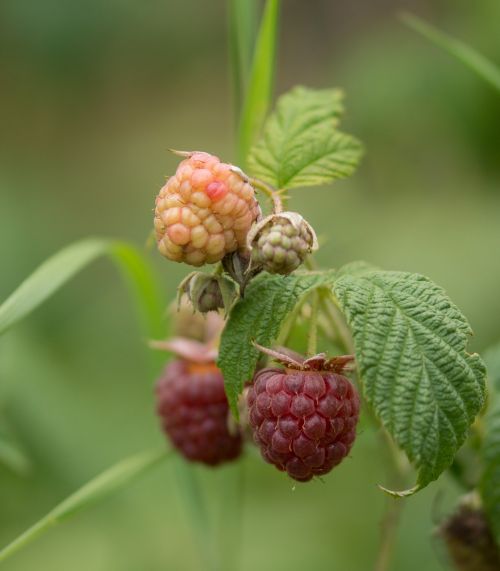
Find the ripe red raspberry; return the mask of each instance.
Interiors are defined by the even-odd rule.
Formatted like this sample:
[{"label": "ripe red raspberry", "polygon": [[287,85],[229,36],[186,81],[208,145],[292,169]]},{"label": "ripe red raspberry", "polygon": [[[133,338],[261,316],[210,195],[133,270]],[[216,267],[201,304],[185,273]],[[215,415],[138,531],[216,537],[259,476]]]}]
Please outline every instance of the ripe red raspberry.
[{"label": "ripe red raspberry", "polygon": [[241,454],[242,440],[240,432],[230,433],[228,426],[229,407],[224,390],[223,376],[214,362],[202,363],[191,362],[184,359],[176,359],[168,364],[163,375],[156,385],[157,409],[164,430],[177,450],[190,461],[196,461],[212,466],[235,459]]},{"label": "ripe red raspberry", "polygon": [[179,153],[186,158],[179,165],[174,176],[170,178],[160,191],[156,199],[154,226],[160,253],[171,260],[197,266],[220,261],[226,254],[246,247],[246,236],[252,224],[260,215],[260,209],[253,188],[242,174],[230,164],[223,163],[215,156],[202,152]]},{"label": "ripe red raspberry", "polygon": [[327,474],[349,453],[356,436],[356,429],[359,413],[359,397],[355,388],[347,378],[335,371],[341,371],[347,360],[342,357],[328,361],[323,356],[316,356],[308,360],[293,364],[283,354],[280,360],[286,363],[287,369],[267,368],[257,373],[248,393],[249,422],[253,430],[254,439],[259,446],[264,459],[297,481],[306,482],[316,476]]}]

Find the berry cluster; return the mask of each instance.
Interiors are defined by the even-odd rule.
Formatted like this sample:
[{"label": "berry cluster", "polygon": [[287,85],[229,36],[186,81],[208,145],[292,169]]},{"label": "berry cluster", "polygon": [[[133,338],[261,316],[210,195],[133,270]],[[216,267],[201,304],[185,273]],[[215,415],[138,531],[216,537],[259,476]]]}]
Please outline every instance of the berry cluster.
[{"label": "berry cluster", "polygon": [[[154,222],[159,251],[169,259],[195,266],[221,262],[213,274],[193,272],[179,286],[179,296],[183,310],[176,316],[177,331],[185,332],[191,339],[175,338],[167,342],[157,342],[154,346],[175,352],[178,358],[170,363],[156,386],[157,408],[165,432],[178,451],[187,459],[213,466],[240,457],[245,427],[230,427],[230,414],[221,371],[216,366],[216,334],[222,327],[211,328],[210,338],[206,337],[207,330],[199,319],[200,313],[220,319],[219,310],[229,312],[235,300],[243,295],[248,282],[262,271],[286,275],[296,270],[318,246],[314,229],[296,212],[283,212],[279,198],[273,193],[274,212],[262,220],[254,188],[270,189],[258,181],[251,180],[239,169],[206,153],[180,153],[184,158],[173,177],[169,179],[157,197]],[[285,368],[266,368],[256,373],[242,401],[249,429],[265,460],[298,481],[305,482],[327,473],[347,456],[355,440],[359,409],[359,398],[356,389],[342,373],[352,360],[351,355],[327,360],[323,353],[306,359],[285,349],[276,351],[257,346]]]}]

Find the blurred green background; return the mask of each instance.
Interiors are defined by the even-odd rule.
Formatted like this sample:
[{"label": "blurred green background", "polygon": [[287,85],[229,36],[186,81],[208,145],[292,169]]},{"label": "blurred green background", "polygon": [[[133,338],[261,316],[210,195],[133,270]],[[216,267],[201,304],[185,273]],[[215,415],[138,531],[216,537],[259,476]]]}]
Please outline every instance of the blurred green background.
[{"label": "blurred green background", "polygon": [[[37,264],[68,242],[89,235],[117,236],[143,246],[150,230],[154,195],[177,162],[166,148],[207,150],[229,161],[235,157],[227,49],[225,3],[190,0],[2,0],[0,7],[0,299],[4,299]],[[475,332],[472,347],[478,351],[499,338],[500,230],[500,98],[487,84],[401,24],[395,15],[402,9],[411,10],[500,62],[499,0],[361,1],[285,0],[282,19],[277,88],[280,93],[298,82],[315,87],[342,86],[348,94],[345,129],[363,139],[368,152],[356,176],[331,188],[294,191],[292,202],[327,240],[317,255],[321,264],[333,266],[362,258],[388,269],[418,270],[442,285],[469,318]],[[32,461],[30,473],[21,477],[0,465],[0,546],[5,544],[88,479],[125,455],[163,444],[155,416],[148,351],[133,306],[113,266],[99,261],[0,341],[0,412]],[[296,486],[250,453],[241,466],[215,472],[197,469],[231,570],[361,570],[371,569],[377,548],[380,516],[387,500],[374,484],[387,483],[386,460],[375,435],[362,429],[350,459],[322,482]],[[204,569],[172,468],[163,466],[126,490],[50,532],[4,564],[6,570],[141,571]],[[443,552],[431,530],[453,503],[458,490],[444,477],[406,504],[393,569],[434,571],[446,567]],[[151,251],[167,301],[187,269],[164,260]],[[244,478],[243,502],[235,502],[230,482]],[[229,553],[241,516],[242,540],[232,560]]]}]

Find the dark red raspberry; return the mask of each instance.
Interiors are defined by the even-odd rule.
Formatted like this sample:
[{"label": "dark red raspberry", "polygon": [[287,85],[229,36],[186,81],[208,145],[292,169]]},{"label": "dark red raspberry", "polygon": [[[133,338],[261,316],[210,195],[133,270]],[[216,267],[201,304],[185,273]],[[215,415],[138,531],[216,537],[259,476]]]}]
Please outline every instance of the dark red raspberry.
[{"label": "dark red raspberry", "polygon": [[222,374],[214,363],[194,363],[180,358],[168,364],[162,377],[156,385],[157,403],[157,411],[161,419],[163,428],[175,447],[189,460],[200,462],[212,466],[235,459],[240,455],[242,444],[241,433],[231,434],[228,425],[229,408],[225,393]]},{"label": "dark red raspberry", "polygon": [[317,356],[306,362],[305,369],[295,369],[266,368],[257,373],[248,393],[249,422],[253,430],[254,438],[265,460],[298,481],[305,482],[317,476],[326,474],[342,461],[349,452],[356,437],[356,429],[359,413],[359,397],[355,388],[347,378],[335,372],[336,368],[322,356]]}]

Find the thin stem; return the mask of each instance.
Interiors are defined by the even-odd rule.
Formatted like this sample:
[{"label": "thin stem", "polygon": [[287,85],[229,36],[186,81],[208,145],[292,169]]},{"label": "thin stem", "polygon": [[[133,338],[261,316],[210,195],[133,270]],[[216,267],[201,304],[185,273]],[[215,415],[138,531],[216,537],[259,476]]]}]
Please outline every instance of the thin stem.
[{"label": "thin stem", "polygon": [[397,530],[399,525],[403,504],[401,498],[387,498],[388,506],[381,522],[381,541],[379,550],[374,568],[374,571],[388,571],[397,537]]},{"label": "thin stem", "polygon": [[322,296],[322,306],[326,315],[331,322],[333,329],[337,334],[339,343],[341,344],[343,350],[348,354],[355,354],[354,346],[350,332],[343,318],[342,317],[331,292],[327,291],[325,296]]},{"label": "thin stem", "polygon": [[308,342],[308,355],[312,356],[317,353],[318,322],[319,298],[319,294],[317,290],[314,290],[311,296],[312,300],[311,307],[311,314],[309,335]]},{"label": "thin stem", "polygon": [[276,341],[276,346],[281,346],[285,345],[289,338],[293,327],[301,313],[305,302],[307,298],[305,295],[295,306],[291,313],[287,317],[279,335]]},{"label": "thin stem", "polygon": [[[374,567],[374,571],[387,571],[390,567],[391,562],[397,538],[397,533],[403,507],[403,498],[387,498],[387,505],[385,513],[381,521],[381,537],[379,549]],[[392,480],[393,489],[401,489],[406,487],[406,482],[409,469],[409,463],[397,447],[387,431],[382,428],[381,435],[383,439],[391,461],[389,463],[390,476]]]},{"label": "thin stem", "polygon": [[283,211],[283,201],[281,196],[284,191],[275,189],[275,188],[260,180],[255,178],[249,178],[249,182],[251,185],[265,193],[273,202],[273,212],[277,214]]}]

